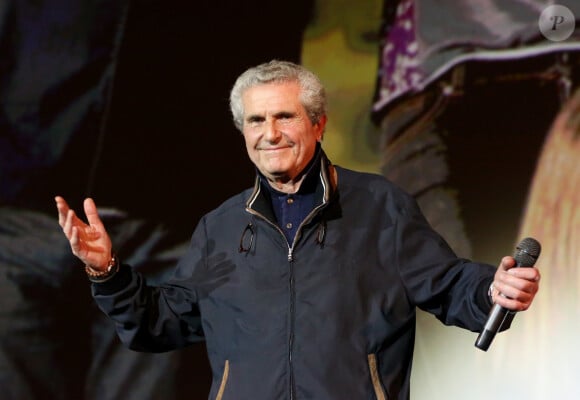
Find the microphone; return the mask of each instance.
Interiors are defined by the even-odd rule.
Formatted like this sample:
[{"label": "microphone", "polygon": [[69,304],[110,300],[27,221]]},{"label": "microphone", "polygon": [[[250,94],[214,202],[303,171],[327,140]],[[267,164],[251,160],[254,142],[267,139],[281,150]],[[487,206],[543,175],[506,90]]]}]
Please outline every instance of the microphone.
[{"label": "microphone", "polygon": [[[476,341],[475,346],[483,351],[487,351],[497,332],[499,332],[504,324],[511,321],[516,313],[496,304],[495,303],[489,314],[486,322],[482,331],[479,335]],[[529,237],[524,239],[516,246],[516,250],[513,256],[516,262],[515,267],[533,267],[539,256],[541,251],[541,246],[539,241]]]}]

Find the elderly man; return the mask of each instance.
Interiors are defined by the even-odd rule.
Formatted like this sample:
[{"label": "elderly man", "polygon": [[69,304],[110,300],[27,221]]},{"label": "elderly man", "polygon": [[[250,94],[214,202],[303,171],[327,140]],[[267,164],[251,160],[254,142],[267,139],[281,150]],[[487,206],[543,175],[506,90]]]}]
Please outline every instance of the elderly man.
[{"label": "elderly man", "polygon": [[498,268],[458,258],[440,236],[429,226],[412,198],[379,175],[356,172],[332,165],[320,146],[327,121],[325,91],[318,78],[305,68],[288,62],[272,61],[247,70],[236,80],[230,99],[234,123],[243,133],[249,157],[258,170],[253,187],[229,199],[202,218],[194,232],[189,249],[165,284],[152,288],[141,275],[119,261],[92,199],[85,200],[86,225],[61,197],[56,197],[59,221],[75,255],[81,259],[92,284],[94,298],[105,313],[115,320],[120,339],[134,350],[155,352],[173,350],[205,338],[213,375],[210,399],[406,399],[409,395],[409,382],[414,340],[416,307],[429,311],[446,324],[480,331],[494,302],[509,310],[527,310],[538,290],[539,272],[534,268],[515,268],[514,258],[504,256]]}]

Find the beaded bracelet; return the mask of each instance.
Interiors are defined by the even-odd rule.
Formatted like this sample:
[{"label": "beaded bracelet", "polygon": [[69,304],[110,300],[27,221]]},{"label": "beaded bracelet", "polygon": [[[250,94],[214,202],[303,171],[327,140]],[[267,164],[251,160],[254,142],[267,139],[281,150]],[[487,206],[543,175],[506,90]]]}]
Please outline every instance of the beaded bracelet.
[{"label": "beaded bracelet", "polygon": [[92,282],[96,282],[100,283],[108,280],[118,272],[120,265],[119,261],[115,254],[113,253],[108,263],[106,268],[103,270],[97,270],[88,265],[85,265],[85,271],[88,277]]}]

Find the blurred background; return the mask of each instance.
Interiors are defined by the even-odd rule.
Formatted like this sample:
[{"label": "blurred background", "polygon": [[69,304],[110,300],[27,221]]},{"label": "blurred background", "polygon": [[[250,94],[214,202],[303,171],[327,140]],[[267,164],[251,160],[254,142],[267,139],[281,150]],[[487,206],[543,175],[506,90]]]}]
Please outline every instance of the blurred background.
[{"label": "blurred background", "polygon": [[0,389],[7,399],[206,399],[210,373],[202,343],[180,352],[153,355],[129,352],[118,343],[112,325],[95,309],[82,268],[71,255],[57,225],[53,197],[62,194],[76,210],[85,196],[95,197],[122,257],[154,282],[162,280],[187,243],[198,219],[230,196],[251,185],[254,171],[229,115],[228,94],[235,77],[247,67],[276,58],[300,62],[318,74],[329,91],[329,121],[323,145],[332,162],[343,166],[383,174],[414,195],[429,220],[461,256],[497,265],[522,237],[534,236],[544,247],[537,265],[543,273],[541,291],[530,311],[517,316],[510,330],[499,335],[486,353],[473,347],[478,334],[444,326],[428,314],[419,312],[411,395],[415,399],[577,399],[580,395],[575,371],[579,370],[580,347],[574,339],[580,325],[580,161],[580,27],[580,5],[577,1],[505,0],[300,0],[287,4],[263,0],[174,2],[151,0],[2,0],[0,11]]}]

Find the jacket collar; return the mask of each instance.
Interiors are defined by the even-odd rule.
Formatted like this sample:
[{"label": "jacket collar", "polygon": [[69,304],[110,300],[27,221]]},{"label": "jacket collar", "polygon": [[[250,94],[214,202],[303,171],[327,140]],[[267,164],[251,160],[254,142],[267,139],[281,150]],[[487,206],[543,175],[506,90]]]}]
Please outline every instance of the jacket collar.
[{"label": "jacket collar", "polygon": [[[336,191],[337,183],[337,178],[335,168],[329,160],[323,150],[319,149],[315,156],[320,164],[320,167],[312,170],[318,170],[318,175],[315,188],[315,195],[316,199],[315,208],[322,206],[326,206]],[[251,213],[259,213],[271,221],[275,221],[275,217],[272,208],[270,194],[269,190],[265,189],[262,184],[262,176],[257,172],[253,189],[251,194],[246,202],[246,210]],[[308,175],[305,179],[311,179]]]}]

